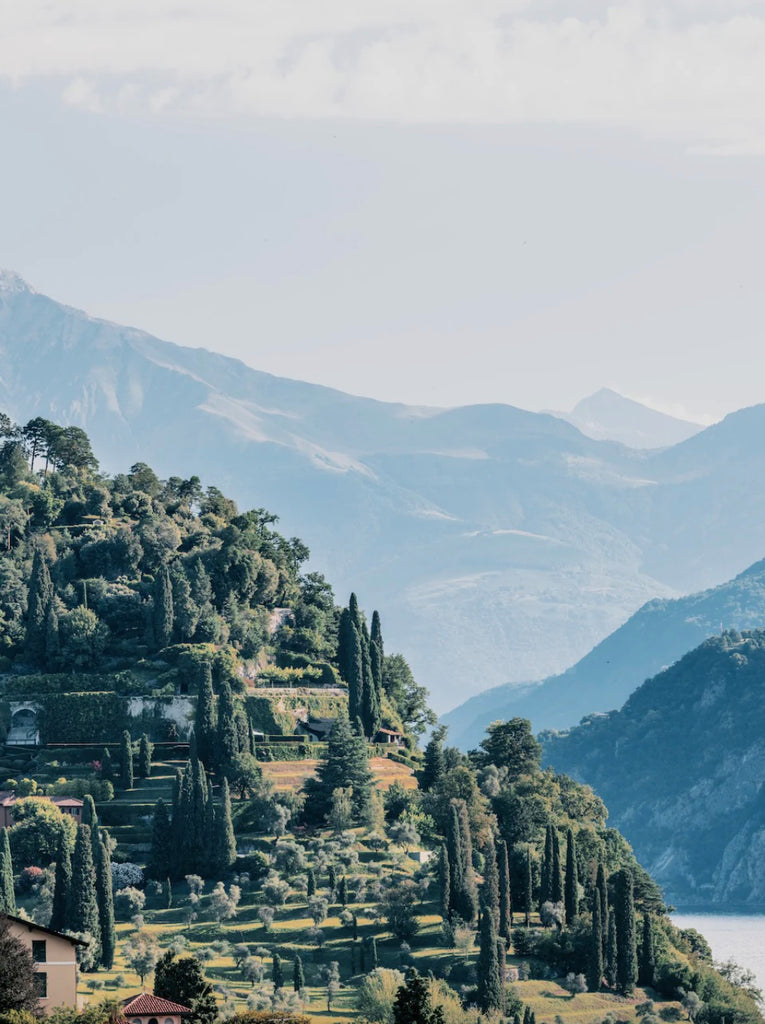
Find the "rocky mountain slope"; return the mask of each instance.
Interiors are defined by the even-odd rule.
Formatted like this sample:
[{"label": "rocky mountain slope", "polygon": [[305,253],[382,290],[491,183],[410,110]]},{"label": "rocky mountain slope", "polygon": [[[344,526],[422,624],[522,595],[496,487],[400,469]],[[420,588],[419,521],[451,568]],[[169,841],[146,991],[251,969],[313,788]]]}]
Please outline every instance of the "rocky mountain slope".
[{"label": "rocky mountain slope", "polygon": [[518,716],[530,719],[535,730],[565,729],[576,725],[583,716],[598,712],[605,712],[620,707],[640,684],[677,660],[708,637],[725,629],[750,629],[765,625],[765,559],[753,565],[733,579],[717,587],[677,599],[656,599],[647,603],[624,624],[566,672],[537,684],[521,687],[506,684],[477,695],[442,717],[449,728],[449,741],[465,749],[475,748],[489,722],[495,719]]},{"label": "rocky mountain slope", "polygon": [[599,440],[612,440],[637,449],[648,449],[672,446],[699,433],[702,427],[697,424],[668,415],[628,398],[609,388],[603,388],[581,401],[569,412],[558,412],[552,413],[575,426],[588,437]]},{"label": "rocky mountain slope", "polygon": [[765,631],[731,632],[709,639],[668,669],[644,683],[618,712],[593,717],[565,735],[545,737],[545,762],[593,786],[609,807],[611,820],[630,840],[640,861],[665,888],[669,899],[678,904],[765,906],[765,669]]},{"label": "rocky mountain slope", "polygon": [[280,509],[282,532],[303,536],[312,549],[314,566],[331,576],[341,597],[352,585],[384,614],[390,646],[407,651],[419,679],[431,688],[435,708],[444,710],[469,694],[499,683],[543,678],[572,664],[649,599],[710,586],[744,568],[765,549],[765,519],[757,510],[765,501],[765,407],[740,413],[665,452],[637,452],[614,443],[591,440],[558,418],[498,405],[436,410],[381,403],[258,372],[232,359],[165,343],[136,330],[93,319],[34,292],[15,275],[0,277],[0,404],[18,421],[37,414],[86,428],[108,471],[122,470],[141,457],[161,474],[198,472],[245,505]]}]

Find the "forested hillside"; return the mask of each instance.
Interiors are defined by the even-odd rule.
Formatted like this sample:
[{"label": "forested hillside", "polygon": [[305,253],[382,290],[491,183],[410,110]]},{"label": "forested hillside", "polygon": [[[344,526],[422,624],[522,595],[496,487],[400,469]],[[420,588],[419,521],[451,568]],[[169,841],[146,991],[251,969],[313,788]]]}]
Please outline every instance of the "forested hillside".
[{"label": "forested hillside", "polygon": [[522,716],[530,719],[535,731],[570,728],[586,715],[618,709],[640,684],[674,662],[708,637],[727,629],[745,630],[759,627],[765,620],[765,561],[758,561],[733,579],[711,589],[676,599],[655,599],[644,605],[630,619],[566,672],[537,684],[524,687],[505,686],[495,688],[470,699],[443,717],[450,730],[450,740],[465,750],[476,745],[489,722],[498,717]]},{"label": "forested hillside", "polygon": [[594,787],[608,804],[613,820],[633,844],[641,860],[664,886],[674,903],[765,906],[763,786],[765,779],[764,699],[765,663],[765,631],[731,632],[709,639],[668,669],[641,685],[619,712],[593,716],[568,733],[544,736],[545,760]]}]

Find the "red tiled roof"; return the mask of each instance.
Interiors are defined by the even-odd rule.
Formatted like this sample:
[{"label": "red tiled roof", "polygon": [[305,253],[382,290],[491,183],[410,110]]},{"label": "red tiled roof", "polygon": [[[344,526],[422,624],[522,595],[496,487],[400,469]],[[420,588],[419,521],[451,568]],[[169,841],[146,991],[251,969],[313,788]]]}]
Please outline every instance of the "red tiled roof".
[{"label": "red tiled roof", "polygon": [[151,1015],[174,1014],[186,1014],[191,1012],[190,1008],[151,994],[143,993],[129,999],[123,1004],[122,1015]]},{"label": "red tiled roof", "polygon": [[399,736],[403,737],[403,733],[385,728],[378,729],[378,733],[383,734],[395,736]]}]

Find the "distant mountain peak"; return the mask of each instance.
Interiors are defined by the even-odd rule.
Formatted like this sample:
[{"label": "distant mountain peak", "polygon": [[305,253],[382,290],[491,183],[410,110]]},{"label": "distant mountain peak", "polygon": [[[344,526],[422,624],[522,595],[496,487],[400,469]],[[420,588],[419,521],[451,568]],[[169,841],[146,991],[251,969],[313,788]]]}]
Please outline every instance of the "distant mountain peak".
[{"label": "distant mountain peak", "polygon": [[700,425],[666,414],[625,396],[608,387],[602,387],[592,394],[579,401],[570,412],[556,412],[552,414],[576,426],[584,435],[596,440],[610,440],[638,449],[645,449],[669,447],[686,440],[703,429]]},{"label": "distant mountain peak", "polygon": [[0,268],[0,293],[8,294],[31,293],[35,291],[20,275],[13,271],[2,268]]}]

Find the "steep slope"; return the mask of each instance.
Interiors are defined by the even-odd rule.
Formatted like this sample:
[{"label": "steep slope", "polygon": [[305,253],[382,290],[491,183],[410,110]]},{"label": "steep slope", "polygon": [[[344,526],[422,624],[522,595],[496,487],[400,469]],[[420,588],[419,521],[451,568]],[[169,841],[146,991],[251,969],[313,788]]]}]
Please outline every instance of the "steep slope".
[{"label": "steep slope", "polygon": [[639,688],[619,712],[590,718],[564,736],[545,736],[545,760],[554,767],[592,785],[609,806],[612,822],[629,838],[640,860],[665,888],[670,899],[679,903],[764,906],[765,902],[765,739],[762,734],[765,714],[765,631],[733,632],[709,640]]},{"label": "steep slope", "polygon": [[444,716],[443,720],[450,728],[449,741],[465,749],[475,748],[490,720],[517,716],[529,718],[535,730],[564,729],[577,724],[584,715],[617,709],[643,681],[671,664],[706,638],[725,629],[750,629],[765,625],[765,559],[756,563],[732,580],[717,587],[679,599],[650,601],[567,672],[539,683],[521,687],[506,684],[475,696]]},{"label": "steep slope", "polygon": [[597,440],[612,440],[637,449],[650,449],[672,446],[693,436],[703,430],[700,425],[665,414],[626,397],[608,388],[603,388],[581,401],[569,413],[557,412],[553,414],[577,427],[585,435]]}]

